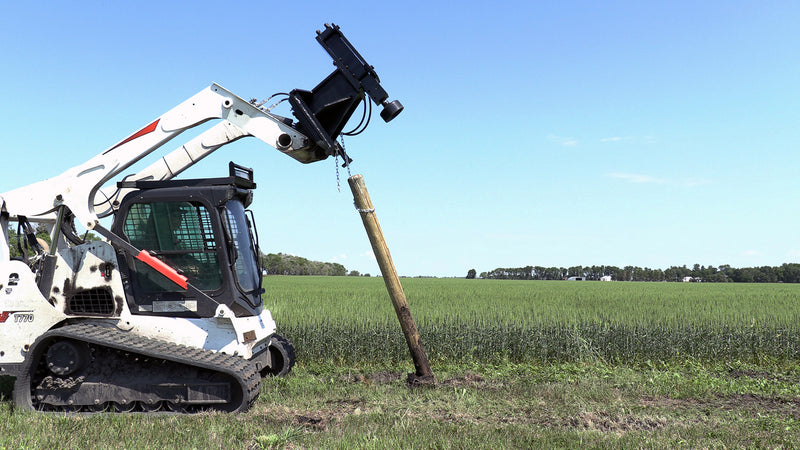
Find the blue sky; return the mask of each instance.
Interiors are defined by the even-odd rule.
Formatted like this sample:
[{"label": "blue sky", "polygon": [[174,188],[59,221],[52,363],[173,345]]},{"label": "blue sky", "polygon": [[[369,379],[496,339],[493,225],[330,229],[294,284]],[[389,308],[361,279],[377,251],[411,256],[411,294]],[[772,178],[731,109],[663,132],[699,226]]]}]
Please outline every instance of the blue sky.
[{"label": "blue sky", "polygon": [[[686,264],[756,266],[800,262],[799,207],[800,65],[798,61],[800,2],[635,2],[631,1],[493,2],[379,2],[365,7],[365,2],[151,2],[138,2],[6,3],[0,24],[4,116],[0,130],[0,145],[6,165],[0,192],[55,175],[101,152],[215,81],[244,98],[263,98],[295,88],[311,89],[332,70],[331,60],[313,38],[326,21],[336,23],[379,74],[391,98],[402,100],[406,111],[387,125],[376,116],[365,134],[345,140],[354,163],[350,172],[363,174],[400,275],[464,276],[471,267],[480,272],[500,267],[610,264],[660,268]],[[321,261],[335,261],[360,272],[379,273],[341,168],[342,189],[339,193],[332,159],[304,166],[254,139],[227,146],[185,173],[186,177],[223,176],[229,160],[254,168],[259,186],[254,205],[263,251],[290,253]]]}]

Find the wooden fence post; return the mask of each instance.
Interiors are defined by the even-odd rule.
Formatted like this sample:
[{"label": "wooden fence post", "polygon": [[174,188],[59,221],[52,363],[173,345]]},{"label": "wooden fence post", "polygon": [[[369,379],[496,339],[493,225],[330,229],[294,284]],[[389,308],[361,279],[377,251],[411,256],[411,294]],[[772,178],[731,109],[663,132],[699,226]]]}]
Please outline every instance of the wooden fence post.
[{"label": "wooden fence post", "polygon": [[416,370],[415,374],[408,374],[408,383],[413,386],[434,384],[434,376],[431,370],[428,359],[422,344],[395,267],[390,254],[362,176],[358,174],[347,179],[353,194],[356,207],[360,214],[392,302],[410,351]]}]

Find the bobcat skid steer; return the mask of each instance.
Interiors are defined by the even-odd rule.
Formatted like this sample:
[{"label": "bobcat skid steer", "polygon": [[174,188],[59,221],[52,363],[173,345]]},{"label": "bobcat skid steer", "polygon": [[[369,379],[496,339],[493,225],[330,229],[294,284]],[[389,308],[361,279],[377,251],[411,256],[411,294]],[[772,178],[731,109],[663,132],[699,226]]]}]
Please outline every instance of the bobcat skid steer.
[{"label": "bobcat skid steer", "polygon": [[[368,65],[336,26],[326,25],[316,38],[334,60],[335,70],[311,91],[294,89],[287,94],[294,119],[274,115],[255,101],[246,101],[215,83],[94,157],[58,176],[0,194],[0,375],[15,377],[14,405],[25,410],[81,412],[246,411],[259,396],[261,376],[288,374],[296,358],[291,342],[277,334],[275,321],[262,304],[262,271],[253,217],[249,210],[255,187],[252,170],[231,163],[224,178],[174,180],[176,175],[219,148],[241,138],[253,136],[304,164],[335,156],[351,162],[336,140],[361,101],[366,115],[371,102],[384,107],[380,114],[387,123],[403,110],[399,101],[389,101],[372,66]],[[120,173],[183,132],[211,120],[219,122],[148,167],[122,178]],[[8,228],[17,225],[23,258],[12,258]],[[87,241],[76,233],[76,222],[103,238]],[[33,223],[47,228],[51,244],[35,238]]]}]

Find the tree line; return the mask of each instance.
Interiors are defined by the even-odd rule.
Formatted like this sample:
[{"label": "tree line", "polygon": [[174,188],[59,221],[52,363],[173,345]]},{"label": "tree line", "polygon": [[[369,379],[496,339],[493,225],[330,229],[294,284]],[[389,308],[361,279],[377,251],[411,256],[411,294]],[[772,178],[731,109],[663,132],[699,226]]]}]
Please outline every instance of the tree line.
[{"label": "tree line", "polygon": [[[667,269],[655,269],[632,266],[619,267],[613,266],[575,266],[567,268],[559,267],[528,266],[515,268],[497,268],[491,271],[481,273],[479,278],[490,279],[548,280],[561,280],[576,276],[587,280],[600,280],[607,277],[615,281],[669,281],[673,282],[688,281],[717,282],[800,283],[800,263],[787,263],[780,266],[770,266],[734,268],[729,265],[707,266],[696,264],[691,268],[685,266],[672,266]],[[474,278],[474,268],[467,273],[467,278]]]},{"label": "tree line", "polygon": [[265,255],[261,254],[262,266],[268,275],[311,275],[334,276],[343,276],[347,275],[347,270],[343,265],[336,263],[313,261],[302,257],[280,253],[272,253]]}]

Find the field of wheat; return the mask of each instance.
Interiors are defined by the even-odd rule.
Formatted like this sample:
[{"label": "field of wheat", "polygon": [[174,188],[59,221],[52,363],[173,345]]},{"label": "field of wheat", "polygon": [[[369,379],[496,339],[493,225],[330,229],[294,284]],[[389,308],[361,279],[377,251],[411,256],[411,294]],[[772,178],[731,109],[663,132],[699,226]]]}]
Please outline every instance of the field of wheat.
[{"label": "field of wheat", "polygon": [[[619,363],[633,363],[691,358],[703,360],[756,362],[765,357],[795,361],[800,355],[800,310],[796,301],[800,296],[800,284],[715,284],[483,280],[406,278],[401,281],[430,359],[457,362],[472,360],[488,362],[565,362],[591,359]],[[280,331],[295,343],[300,361],[337,361],[348,364],[381,360],[394,361],[408,358],[408,351],[381,277],[266,277],[264,303],[275,315]]]}]

